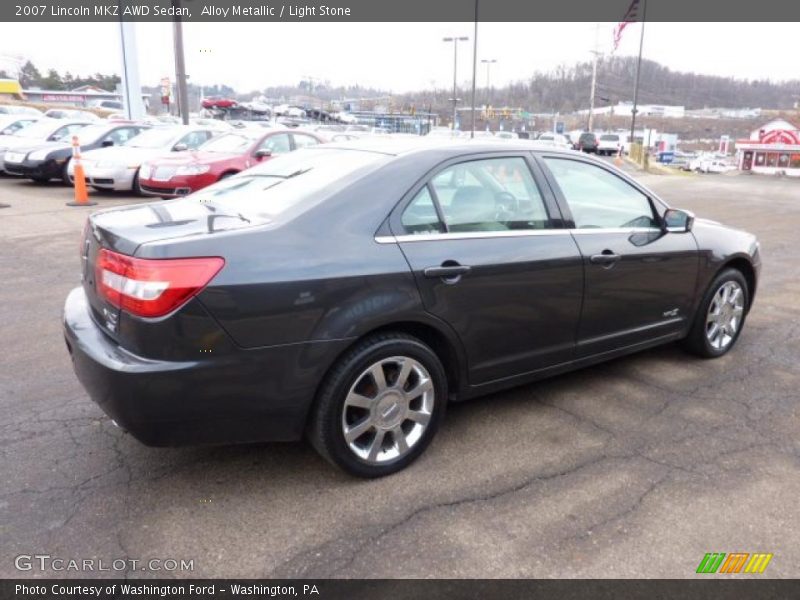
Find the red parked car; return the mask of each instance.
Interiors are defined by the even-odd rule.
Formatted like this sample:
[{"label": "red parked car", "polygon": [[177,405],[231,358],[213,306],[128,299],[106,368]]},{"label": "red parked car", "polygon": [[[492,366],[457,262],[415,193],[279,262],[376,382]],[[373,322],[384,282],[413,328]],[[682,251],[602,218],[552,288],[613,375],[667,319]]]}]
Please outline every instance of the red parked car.
[{"label": "red parked car", "polygon": [[235,130],[211,139],[196,150],[157,158],[142,164],[139,174],[139,185],[143,193],[166,198],[180,197],[199,190],[226,177],[235,174],[272,157],[307,146],[322,143],[323,139],[313,133],[294,130],[265,130],[261,128]]}]

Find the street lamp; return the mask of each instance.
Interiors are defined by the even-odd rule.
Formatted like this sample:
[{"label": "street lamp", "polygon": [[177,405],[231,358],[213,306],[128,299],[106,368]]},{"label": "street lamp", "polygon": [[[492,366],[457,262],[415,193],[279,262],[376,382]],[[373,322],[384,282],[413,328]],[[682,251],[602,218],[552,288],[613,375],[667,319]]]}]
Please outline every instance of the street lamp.
[{"label": "street lamp", "polygon": [[486,64],[486,85],[488,91],[490,88],[490,69],[491,65],[497,63],[497,59],[482,59],[481,62],[482,64]]},{"label": "street lamp", "polygon": [[455,131],[457,116],[457,105],[458,101],[457,92],[457,43],[461,41],[467,41],[470,39],[464,35],[460,37],[446,37],[442,38],[442,41],[447,42],[452,42],[454,49],[454,73],[453,96],[452,100],[453,102],[453,131]]}]

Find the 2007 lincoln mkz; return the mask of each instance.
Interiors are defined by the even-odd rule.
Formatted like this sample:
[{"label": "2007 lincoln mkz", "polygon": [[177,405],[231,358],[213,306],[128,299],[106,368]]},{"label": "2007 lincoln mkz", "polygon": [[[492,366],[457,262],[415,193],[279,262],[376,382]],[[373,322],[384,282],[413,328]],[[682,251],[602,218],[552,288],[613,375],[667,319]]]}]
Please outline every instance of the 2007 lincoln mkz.
[{"label": "2007 lincoln mkz", "polygon": [[753,300],[760,268],[759,245],[753,235],[670,208],[650,191],[599,159],[526,142],[437,142],[374,139],[304,149],[266,162],[182,199],[99,211],[88,219],[81,248],[82,284],[66,298],[64,330],[77,375],[91,396],[115,422],[145,444],[159,446],[308,439],[325,458],[353,474],[370,478],[403,469],[425,450],[440,425],[448,404],[676,340],[701,357],[719,357],[734,347]]}]

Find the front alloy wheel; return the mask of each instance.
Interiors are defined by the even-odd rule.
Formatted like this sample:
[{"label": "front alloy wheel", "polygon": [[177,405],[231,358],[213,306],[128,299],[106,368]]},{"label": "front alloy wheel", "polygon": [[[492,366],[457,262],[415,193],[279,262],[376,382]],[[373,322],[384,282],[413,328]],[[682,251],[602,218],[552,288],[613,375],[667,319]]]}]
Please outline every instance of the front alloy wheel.
[{"label": "front alloy wheel", "polygon": [[711,347],[719,351],[726,349],[735,338],[741,324],[744,313],[744,291],[737,281],[728,281],[719,288],[710,303],[706,319],[706,336]]},{"label": "front alloy wheel", "polygon": [[742,330],[750,302],[748,285],[740,269],[728,268],[719,273],[707,290],[700,305],[691,329],[683,344],[686,349],[697,355],[708,358],[720,357],[729,351],[735,344]]}]

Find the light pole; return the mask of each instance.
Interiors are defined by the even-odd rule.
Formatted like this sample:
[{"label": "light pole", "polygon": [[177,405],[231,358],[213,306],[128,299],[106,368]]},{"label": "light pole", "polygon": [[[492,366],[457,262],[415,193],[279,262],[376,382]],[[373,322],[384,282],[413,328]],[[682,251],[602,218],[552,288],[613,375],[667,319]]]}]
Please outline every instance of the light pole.
[{"label": "light pole", "polygon": [[459,41],[467,41],[470,39],[464,35],[460,37],[446,37],[442,38],[442,41],[447,42],[452,42],[454,49],[454,72],[453,95],[452,102],[453,100],[453,130],[455,132],[457,116],[457,104],[458,100],[457,93],[457,45]]},{"label": "light pole", "polygon": [[491,65],[497,63],[497,59],[481,59],[481,63],[486,65],[486,85],[487,91],[491,89],[490,82],[490,69]]}]

